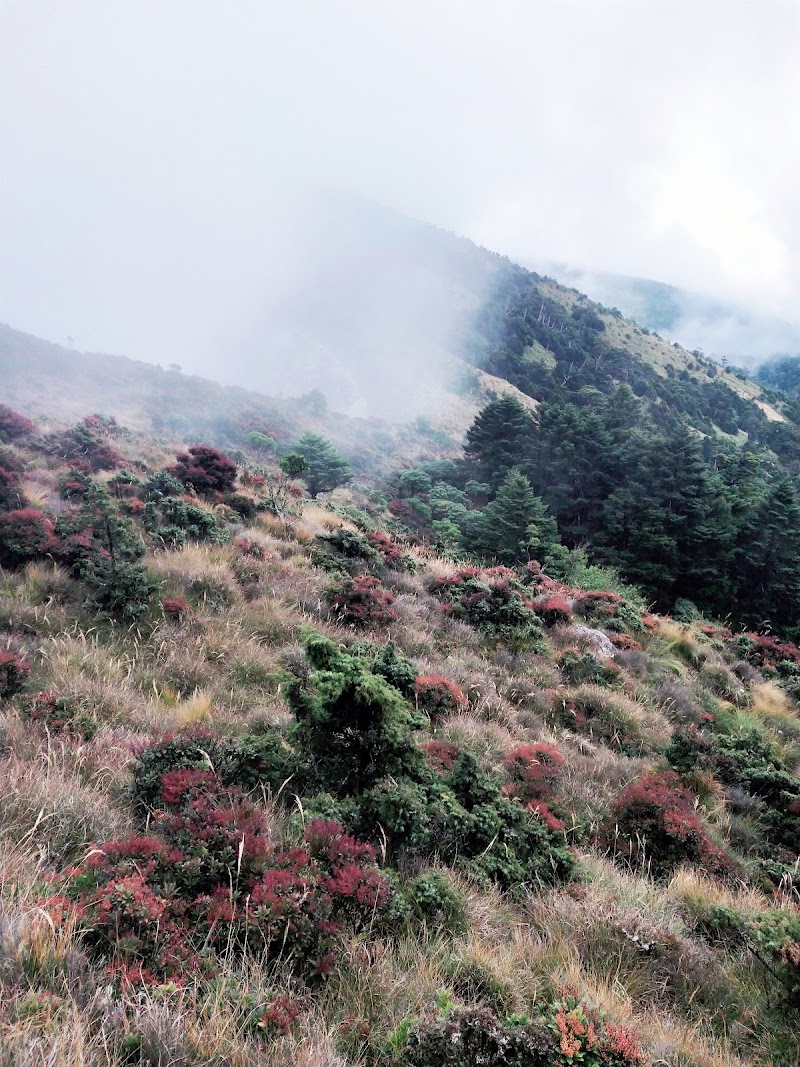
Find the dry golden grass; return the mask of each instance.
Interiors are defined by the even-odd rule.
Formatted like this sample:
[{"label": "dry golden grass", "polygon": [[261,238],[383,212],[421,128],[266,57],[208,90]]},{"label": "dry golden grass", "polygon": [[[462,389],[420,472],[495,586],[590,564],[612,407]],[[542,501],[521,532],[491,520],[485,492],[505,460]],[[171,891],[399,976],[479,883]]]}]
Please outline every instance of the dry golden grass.
[{"label": "dry golden grass", "polygon": [[672,729],[665,715],[659,710],[619,692],[598,685],[583,685],[571,691],[570,697],[578,712],[586,715],[589,722],[589,729],[595,729],[601,737],[608,738],[615,747],[623,747],[628,750],[640,748],[643,753],[661,749],[670,741]]}]

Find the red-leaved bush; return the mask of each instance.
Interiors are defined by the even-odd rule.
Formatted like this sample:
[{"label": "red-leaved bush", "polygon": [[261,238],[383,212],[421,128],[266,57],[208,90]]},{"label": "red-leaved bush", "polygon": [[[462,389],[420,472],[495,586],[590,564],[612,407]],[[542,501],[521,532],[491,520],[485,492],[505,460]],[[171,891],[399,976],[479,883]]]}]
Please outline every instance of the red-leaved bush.
[{"label": "red-leaved bush", "polygon": [[370,543],[382,556],[388,567],[398,568],[402,567],[403,552],[400,546],[395,542],[391,538],[388,534],[382,531],[379,531],[368,534],[368,539]]},{"label": "red-leaved bush", "polygon": [[418,675],[414,684],[414,690],[417,706],[426,712],[433,723],[449,715],[455,714],[467,706],[467,699],[461,689],[452,680],[440,675]]},{"label": "red-leaved bush", "polygon": [[237,467],[226,455],[213,447],[202,445],[190,446],[187,452],[177,454],[177,463],[167,470],[186,487],[192,487],[200,496],[218,493],[226,493],[232,491],[236,479]]},{"label": "red-leaved bush", "polygon": [[587,617],[612,618],[623,601],[623,597],[611,592],[587,591],[581,593],[576,600],[575,608],[578,613]]},{"label": "red-leaved bush", "polygon": [[263,811],[237,790],[224,788],[213,770],[184,767],[161,775],[161,805],[152,816],[151,833],[95,846],[81,865],[68,869],[55,884],[77,915],[87,943],[106,959],[115,960],[114,975],[129,981],[181,981],[189,972],[214,973],[215,954],[242,951],[249,946],[265,958],[289,961],[306,977],[327,975],[333,965],[344,924],[357,927],[387,905],[392,889],[376,867],[375,849],[344,833],[340,824],[330,820],[312,819],[299,846],[281,847]]},{"label": "red-leaved bush", "polygon": [[0,565],[7,567],[18,567],[28,562],[52,554],[58,550],[59,542],[56,536],[53,522],[40,510],[32,508],[25,508],[0,514]]},{"label": "red-leaved bush", "polygon": [[25,684],[30,670],[30,665],[14,652],[7,650],[0,652],[0,699],[7,699],[21,691]]},{"label": "red-leaved bush", "polygon": [[179,620],[191,615],[191,608],[189,602],[182,596],[166,597],[161,603],[162,609],[166,617],[173,619]]},{"label": "red-leaved bush", "polygon": [[366,575],[347,580],[333,590],[330,602],[333,612],[345,623],[358,626],[385,625],[398,617],[393,609],[394,596],[383,588],[379,579]]},{"label": "red-leaved bush", "polygon": [[0,440],[12,441],[29,434],[35,433],[37,428],[35,423],[23,416],[6,405],[0,405]]},{"label": "red-leaved bush", "polygon": [[555,746],[545,742],[529,743],[518,744],[507,753],[504,759],[504,766],[508,779],[507,792],[524,802],[539,801],[550,795],[564,773],[565,758]]},{"label": "red-leaved bush", "polygon": [[697,814],[694,795],[684,787],[679,776],[670,770],[644,775],[626,789],[616,800],[612,809],[612,816],[603,829],[603,841],[616,855],[629,861],[645,861],[655,876],[667,876],[682,863],[701,863],[719,877],[732,877],[741,873],[730,857],[712,843]]},{"label": "red-leaved bush", "polygon": [[457,747],[447,742],[439,740],[432,740],[421,744],[421,748],[425,753],[430,767],[439,774],[453,768],[455,758],[458,753]]},{"label": "red-leaved bush", "polygon": [[564,595],[555,594],[539,601],[535,601],[533,605],[534,609],[549,626],[559,623],[569,623],[572,619],[572,610]]}]

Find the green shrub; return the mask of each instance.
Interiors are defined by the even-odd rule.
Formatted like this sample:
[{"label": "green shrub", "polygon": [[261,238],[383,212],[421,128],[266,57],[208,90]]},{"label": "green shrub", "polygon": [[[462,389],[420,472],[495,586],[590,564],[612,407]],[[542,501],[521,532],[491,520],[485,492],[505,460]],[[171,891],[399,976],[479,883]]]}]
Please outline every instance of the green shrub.
[{"label": "green shrub", "polygon": [[410,905],[412,917],[434,928],[443,929],[454,934],[462,933],[466,928],[466,921],[461,897],[450,878],[441,871],[430,870],[411,879],[403,888],[403,893]]}]

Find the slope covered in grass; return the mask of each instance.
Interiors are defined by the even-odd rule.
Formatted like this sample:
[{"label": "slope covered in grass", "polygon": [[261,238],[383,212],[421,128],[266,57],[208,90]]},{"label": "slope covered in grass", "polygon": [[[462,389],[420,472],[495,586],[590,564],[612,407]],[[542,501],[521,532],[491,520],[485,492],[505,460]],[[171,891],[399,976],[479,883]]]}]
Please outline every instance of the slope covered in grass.
[{"label": "slope covered in grass", "polygon": [[778,638],[652,615],[636,590],[577,556],[558,580],[534,561],[511,568],[442,553],[406,531],[377,495],[341,488],[315,502],[278,468],[241,455],[233,476],[221,457],[210,456],[202,493],[179,479],[184,442],[168,447],[95,420],[56,449],[38,426],[7,422],[2,549],[0,776],[0,1041],[4,1065],[348,1065],[543,1064],[793,1065],[797,1063],[800,795],[800,649]]}]

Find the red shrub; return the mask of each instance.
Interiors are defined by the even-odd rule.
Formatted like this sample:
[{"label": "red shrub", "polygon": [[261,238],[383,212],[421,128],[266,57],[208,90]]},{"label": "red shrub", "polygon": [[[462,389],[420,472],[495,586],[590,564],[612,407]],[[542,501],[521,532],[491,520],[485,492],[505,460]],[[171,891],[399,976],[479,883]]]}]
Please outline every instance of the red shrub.
[{"label": "red shrub", "polygon": [[773,636],[748,632],[739,639],[739,643],[745,647],[745,654],[748,660],[758,666],[775,667],[780,661],[789,661],[800,665],[800,649],[795,644],[788,642],[782,642]]},{"label": "red shrub", "polygon": [[403,553],[401,547],[394,542],[384,531],[378,531],[368,535],[368,539],[371,544],[383,557],[386,564],[390,567],[399,567],[402,565]]},{"label": "red shrub", "polygon": [[379,580],[371,576],[363,576],[346,581],[333,592],[330,603],[334,612],[343,622],[353,625],[385,625],[397,618],[396,612],[392,608],[395,597],[383,588]]},{"label": "red shrub", "polygon": [[561,622],[570,622],[572,618],[572,610],[565,597],[559,594],[555,594],[542,601],[536,601],[533,605],[534,610],[542,617],[547,625],[554,625]]},{"label": "red shrub", "polygon": [[191,487],[200,495],[229,492],[233,490],[237,472],[237,465],[225,455],[213,447],[202,445],[196,445],[189,448],[187,452],[177,454],[178,463],[168,469],[170,473],[187,487]]},{"label": "red shrub", "polygon": [[614,616],[619,605],[623,602],[623,598],[617,594],[611,592],[589,591],[580,594],[575,604],[575,608],[580,614],[588,617],[593,616],[604,618],[610,618]]},{"label": "red shrub", "polygon": [[437,721],[445,716],[454,714],[467,706],[467,699],[461,689],[452,680],[440,675],[421,675],[416,678],[414,685],[414,690],[417,706],[424,710],[432,721]]},{"label": "red shrub", "polygon": [[7,699],[21,691],[25,684],[30,670],[30,665],[19,656],[11,651],[0,651],[0,699]]},{"label": "red shrub", "polygon": [[413,508],[406,500],[398,499],[394,499],[388,502],[387,507],[391,514],[399,518],[408,519],[413,515]]},{"label": "red shrub", "polygon": [[271,557],[261,544],[245,536],[241,536],[234,541],[234,545],[242,554],[258,560],[265,560]]},{"label": "red shrub", "polygon": [[550,795],[564,773],[565,758],[556,747],[544,742],[529,744],[518,744],[505,755],[504,765],[509,781],[509,792],[523,801],[536,801]]},{"label": "red shrub", "polygon": [[0,440],[11,441],[28,434],[35,433],[37,428],[35,423],[23,416],[6,405],[0,405]]},{"label": "red shrub", "polygon": [[735,874],[735,866],[726,854],[712,844],[697,814],[694,795],[682,785],[680,777],[673,771],[663,771],[643,776],[627,788],[614,802],[611,819],[604,829],[605,843],[618,854],[629,859],[645,859],[656,876],[666,875],[683,862],[700,862],[710,864],[718,874]]},{"label": "red shrub", "polygon": [[457,747],[446,742],[434,740],[424,743],[420,746],[426,754],[428,762],[432,769],[438,772],[447,771],[452,769],[455,758],[458,753]]},{"label": "red shrub", "polygon": [[[307,975],[326,975],[335,962],[339,933],[345,921],[359,926],[387,904],[392,889],[375,866],[375,849],[344,833],[341,825],[330,820],[312,820],[305,833],[304,847],[276,850],[263,812],[235,789],[224,789],[214,770],[185,768],[161,775],[161,809],[156,811],[151,825],[157,835],[136,836],[92,849],[83,864],[64,872],[63,889],[73,902],[87,941],[107,958],[115,956],[114,975],[128,982],[175,980],[190,972],[214,973],[214,951],[226,954],[251,944],[263,957],[289,959]],[[265,1013],[264,1026],[291,1024],[291,1006],[274,1004]]]},{"label": "red shrub", "polygon": [[19,508],[24,502],[24,496],[22,492],[20,479],[18,473],[11,468],[12,465],[0,466],[0,510]]},{"label": "red shrub", "polygon": [[184,597],[178,596],[166,598],[162,601],[162,609],[168,618],[179,620],[191,615],[191,608],[188,601]]},{"label": "red shrub", "polygon": [[638,641],[627,634],[609,634],[610,639],[615,647],[622,651],[642,651],[642,645]]},{"label": "red shrub", "polygon": [[56,536],[53,522],[42,512],[33,508],[25,508],[0,515],[0,565],[7,567],[16,567],[28,562],[54,553],[59,547],[59,542]]},{"label": "red shrub", "polygon": [[551,830],[556,831],[563,831],[565,828],[565,823],[554,815],[544,801],[538,800],[530,802],[525,806]]}]

